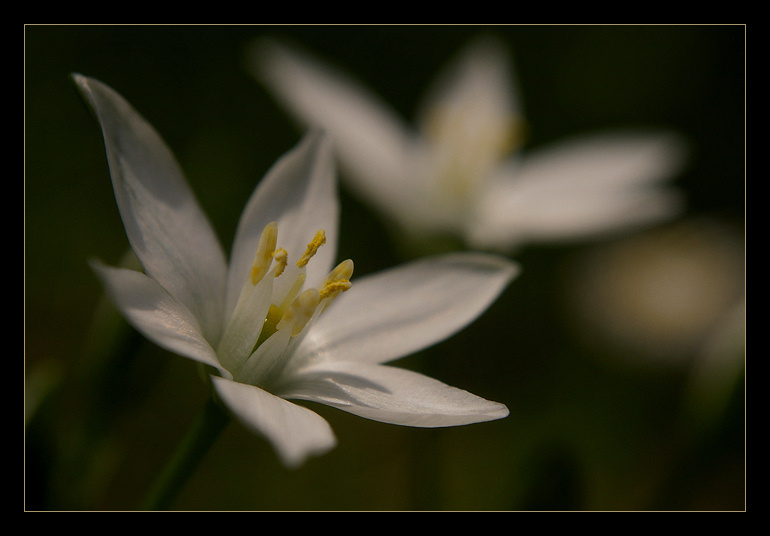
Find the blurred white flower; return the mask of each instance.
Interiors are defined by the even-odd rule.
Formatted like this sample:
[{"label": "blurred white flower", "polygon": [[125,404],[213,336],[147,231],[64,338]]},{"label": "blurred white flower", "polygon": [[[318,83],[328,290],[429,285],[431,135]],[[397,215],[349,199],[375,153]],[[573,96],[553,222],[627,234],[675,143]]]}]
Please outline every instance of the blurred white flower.
[{"label": "blurred white flower", "polygon": [[508,408],[414,372],[383,364],[441,341],[477,318],[519,271],[515,264],[492,255],[458,254],[423,260],[350,282],[354,264],[348,259],[333,269],[338,229],[338,205],[334,167],[328,140],[315,132],[275,164],[248,201],[239,222],[229,263],[215,234],[168,147],[150,125],[114,90],[91,78],[75,75],[74,79],[101,122],[115,195],[129,241],[143,267],[144,272],[92,263],[116,305],[132,325],[155,344],[208,366],[215,394],[247,427],[267,437],[287,466],[298,466],[310,455],[324,453],[337,443],[329,424],[315,412],[286,400],[301,399],[323,403],[364,417],[389,423],[427,427],[460,425],[506,417]]},{"label": "blurred white flower", "polygon": [[615,364],[682,372],[686,375],[682,396],[682,417],[690,423],[705,427],[719,421],[745,372],[746,301],[745,284],[745,250],[741,235],[728,226],[708,219],[698,219],[646,232],[583,252],[569,268],[564,295],[567,299],[569,316],[582,343],[594,353]]},{"label": "blurred white flower", "polygon": [[719,352],[731,338],[725,339],[720,333],[734,333],[735,321],[745,317],[744,249],[739,235],[721,224],[704,219],[685,222],[669,228],[660,228],[591,249],[578,256],[568,275],[565,292],[578,333],[583,333],[587,344],[608,345],[612,353],[633,361],[677,366],[692,363]]},{"label": "blurred white flower", "polygon": [[509,252],[527,243],[583,239],[664,220],[679,212],[682,201],[678,192],[662,184],[680,169],[684,154],[683,140],[669,132],[614,131],[566,140],[545,148],[522,153],[526,127],[507,50],[494,40],[475,40],[438,78],[423,102],[415,130],[403,122],[395,112],[353,79],[305,53],[272,40],[259,40],[250,52],[248,68],[303,126],[320,127],[332,134],[348,186],[412,238],[418,240],[444,234],[461,238],[468,247]]}]

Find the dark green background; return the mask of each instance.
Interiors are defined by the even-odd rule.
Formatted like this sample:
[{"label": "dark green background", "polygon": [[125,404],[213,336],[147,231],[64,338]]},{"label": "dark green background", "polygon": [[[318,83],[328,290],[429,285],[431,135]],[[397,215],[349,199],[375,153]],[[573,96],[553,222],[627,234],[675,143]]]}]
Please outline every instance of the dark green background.
[{"label": "dark green background", "polygon": [[[745,180],[745,26],[25,26],[24,332],[25,376],[47,369],[60,385],[25,428],[25,509],[133,509],[202,406],[207,393],[191,362],[129,335],[106,369],[87,350],[87,334],[102,292],[86,261],[94,255],[114,264],[128,248],[110,185],[100,130],[68,76],[72,71],[98,78],[124,95],[157,129],[173,149],[222,240],[229,246],[244,201],[271,164],[298,141],[300,134],[265,91],[243,70],[243,48],[262,33],[290,38],[356,75],[411,121],[421,95],[440,67],[470,38],[483,31],[498,34],[514,52],[533,147],[595,128],[633,126],[671,127],[687,135],[694,148],[691,164],[677,182],[688,193],[688,217],[706,215],[743,227]],[[458,428],[426,430],[379,424],[314,404],[313,408],[332,423],[340,446],[296,471],[285,470],[265,442],[233,422],[218,440],[174,505],[182,510],[527,510],[741,509],[745,508],[744,391],[739,388],[724,416],[706,430],[691,434],[678,418],[685,372],[675,368],[638,370],[597,360],[570,335],[561,299],[564,268],[582,245],[528,248],[515,256],[525,271],[480,320],[450,340],[401,363],[510,407],[511,415],[504,420]],[[401,262],[380,221],[344,191],[340,258],[353,258],[359,275]]]}]

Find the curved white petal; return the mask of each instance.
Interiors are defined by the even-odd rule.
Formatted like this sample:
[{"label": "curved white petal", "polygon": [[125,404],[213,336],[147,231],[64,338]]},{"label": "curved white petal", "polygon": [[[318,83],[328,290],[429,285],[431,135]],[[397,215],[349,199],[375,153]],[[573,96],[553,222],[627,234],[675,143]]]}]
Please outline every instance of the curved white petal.
[{"label": "curved white petal", "polygon": [[[286,270],[291,270],[317,231],[323,229],[326,233],[326,244],[320,248],[307,267],[307,281],[310,286],[321,281],[331,269],[335,259],[339,221],[339,202],[337,197],[335,168],[329,139],[317,130],[306,135],[298,145],[279,159],[261,181],[248,201],[239,222],[234,240],[228,284],[228,311],[234,307],[244,281],[253,262],[260,236],[265,226],[272,221],[278,222],[278,247],[285,248],[289,255],[289,265]],[[285,283],[291,284],[293,276],[288,272],[276,280],[276,288]]]},{"label": "curved white petal", "polygon": [[128,238],[146,273],[156,280],[173,296],[188,307],[195,315],[209,340],[214,340],[220,334],[226,269],[224,254],[213,230],[189,187],[170,150],[151,125],[134,110],[118,93],[99,81],[79,75],[73,75],[74,80],[94,111],[102,127],[114,192]]},{"label": "curved white petal", "polygon": [[487,400],[418,373],[395,367],[366,363],[358,363],[333,361],[309,368],[294,376],[291,382],[280,391],[281,396],[319,402],[370,419],[387,423],[419,427],[438,427],[462,425],[498,419],[508,416],[509,412],[505,405]]},{"label": "curved white petal", "polygon": [[327,421],[312,411],[277,397],[256,387],[212,376],[213,385],[219,397],[243,424],[250,430],[263,436],[270,442],[285,465],[289,467],[297,467],[306,461],[309,456],[323,454],[336,446],[336,438]]},{"label": "curved white petal", "polygon": [[263,83],[298,122],[305,126],[321,128],[331,135],[343,169],[351,187],[370,202],[380,207],[397,206],[412,184],[408,173],[412,133],[395,113],[368,90],[349,77],[305,53],[272,40],[262,39],[252,48],[248,67],[257,80]]},{"label": "curved white petal", "polygon": [[481,314],[498,296],[519,270],[517,265],[502,257],[472,253],[459,253],[423,259],[363,278],[353,280],[352,288],[338,297],[336,302],[322,314],[295,352],[294,363],[302,363],[311,359],[327,359],[337,361],[358,361],[382,363],[405,356],[441,341],[463,328]]},{"label": "curved white petal", "polygon": [[156,281],[144,274],[130,269],[110,267],[98,261],[94,261],[90,264],[102,281],[113,302],[129,323],[150,340],[167,350],[213,367],[226,376],[230,375],[220,364],[213,349],[204,337],[195,318],[186,307],[178,302],[165,291]]},{"label": "curved white petal", "polygon": [[501,170],[489,185],[477,209],[477,222],[468,231],[469,242],[475,247],[496,247],[502,249],[518,246],[523,242],[576,239],[660,221],[675,216],[682,206],[682,196],[674,189],[661,184],[681,170],[686,152],[684,141],[672,133],[655,133],[611,132],[602,134],[583,136],[547,147],[522,156]]}]

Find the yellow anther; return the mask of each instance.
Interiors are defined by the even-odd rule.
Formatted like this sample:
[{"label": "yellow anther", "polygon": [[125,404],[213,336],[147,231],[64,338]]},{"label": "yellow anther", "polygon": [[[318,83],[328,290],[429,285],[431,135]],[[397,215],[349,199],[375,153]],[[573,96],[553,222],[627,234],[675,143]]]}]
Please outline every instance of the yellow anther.
[{"label": "yellow anther", "polygon": [[251,269],[251,281],[254,286],[262,279],[269,269],[275,249],[277,241],[277,222],[271,222],[263,229],[257,249],[254,262]]},{"label": "yellow anther", "polygon": [[343,261],[338,265],[329,273],[325,279],[324,283],[343,280],[349,280],[352,276],[354,267],[353,260],[348,259]]},{"label": "yellow anther", "polygon": [[288,255],[285,249],[279,248],[273,252],[272,256],[276,263],[275,276],[276,277],[280,276],[283,272],[287,264]]},{"label": "yellow anther", "polygon": [[329,273],[322,284],[319,291],[320,297],[324,300],[324,308],[328,307],[340,293],[348,290],[352,286],[350,279],[353,273],[354,266],[352,260],[348,259],[342,262]]},{"label": "yellow anther", "polygon": [[339,292],[343,292],[349,289],[352,285],[349,280],[337,280],[328,282],[319,290],[319,295],[322,300],[331,296],[336,296]]},{"label": "yellow anther", "polygon": [[292,331],[290,336],[295,336],[299,334],[316,311],[320,301],[320,296],[318,290],[314,289],[308,289],[299,295],[291,304],[284,314],[280,321],[276,326],[278,330],[291,327]]},{"label": "yellow anther", "polygon": [[302,256],[297,262],[297,266],[301,268],[302,267],[306,266],[310,259],[314,256],[317,251],[326,241],[325,231],[319,230],[314,237],[312,241],[308,244],[305,252]]}]

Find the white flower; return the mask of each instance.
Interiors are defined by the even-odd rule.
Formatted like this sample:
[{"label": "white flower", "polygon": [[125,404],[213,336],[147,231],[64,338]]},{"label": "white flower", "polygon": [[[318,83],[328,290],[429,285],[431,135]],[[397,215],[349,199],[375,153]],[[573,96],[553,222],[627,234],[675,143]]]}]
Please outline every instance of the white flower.
[{"label": "white flower", "polygon": [[659,221],[676,214],[682,204],[678,193],[660,183],[679,170],[683,155],[683,141],[671,133],[618,131],[580,137],[523,154],[525,124],[509,58],[499,43],[484,39],[473,42],[437,80],[423,102],[416,130],[404,123],[398,115],[356,81],[300,51],[270,40],[261,40],[254,46],[248,67],[301,124],[323,128],[332,135],[348,186],[412,237],[443,235],[459,236],[469,247],[508,251],[527,243],[581,239]]},{"label": "white flower", "polygon": [[607,347],[612,358],[665,366],[681,366],[712,352],[703,350],[722,330],[716,326],[732,324],[722,319],[735,317],[736,304],[745,301],[745,251],[742,235],[729,227],[711,219],[697,218],[660,229],[651,230],[585,250],[573,259],[571,271],[563,292],[575,329],[592,349]]},{"label": "white flower", "polygon": [[144,269],[144,273],[94,262],[94,267],[121,313],[146,337],[162,347],[208,366],[216,395],[246,426],[268,438],[286,465],[299,466],[309,455],[324,453],[337,443],[329,424],[315,412],[286,400],[299,399],[323,403],[367,418],[397,424],[429,427],[459,425],[506,417],[508,408],[413,372],[383,365],[445,339],[479,316],[517,273],[517,266],[503,259],[487,255],[455,255],[423,260],[350,282],[353,266],[349,259],[333,268],[338,228],[338,204],[331,148],[326,138],[315,132],[277,162],[260,183],[241,215],[228,264],[219,242],[167,146],[149,124],[115,91],[96,80],[77,75],[73,77],[101,122],[116,199],[129,241]]},{"label": "white flower", "polygon": [[745,288],[745,234],[721,221],[698,217],[665,228],[648,231],[582,252],[575,262],[562,295],[580,341],[595,354],[628,365],[685,371],[682,395],[685,417],[707,421],[721,417],[745,372],[746,295]]}]

